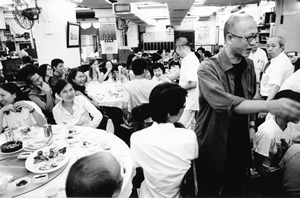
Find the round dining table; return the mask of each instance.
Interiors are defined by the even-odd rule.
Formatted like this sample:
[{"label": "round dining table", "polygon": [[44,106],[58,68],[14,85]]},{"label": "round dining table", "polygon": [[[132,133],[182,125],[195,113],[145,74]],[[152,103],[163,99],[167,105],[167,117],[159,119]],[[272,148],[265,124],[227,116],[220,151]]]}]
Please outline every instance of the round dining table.
[{"label": "round dining table", "polygon": [[[69,171],[71,167],[78,159],[96,152],[108,152],[115,156],[122,168],[123,183],[120,197],[125,198],[130,196],[132,189],[132,179],[135,173],[132,160],[130,149],[123,141],[113,134],[103,130],[87,127],[63,125],[52,125],[53,136],[48,147],[58,146],[59,147],[66,147],[68,154],[68,161],[62,167],[55,171],[48,173],[48,180],[37,184],[33,184],[33,177],[38,174],[26,170],[24,164],[26,164],[24,159],[19,159],[17,158],[20,153],[24,152],[24,150],[13,154],[8,154],[0,153],[0,174],[8,179],[8,185],[6,190],[0,197],[14,197],[25,198],[45,197],[45,191],[53,187],[59,189],[58,197],[66,197],[65,188],[66,180]],[[47,139],[44,134],[44,129],[41,127],[31,127],[31,128],[25,141],[20,129],[13,130],[15,139],[19,139],[23,142],[23,146],[27,144],[28,146],[28,141],[34,142],[34,140]],[[23,188],[17,189],[15,181],[18,179],[22,179],[22,177],[30,178],[31,183]],[[0,146],[6,141],[5,135],[2,132],[0,135]],[[73,130],[72,137],[73,135],[72,141],[69,140],[70,130]],[[87,141],[92,143],[86,146]],[[40,148],[36,150],[43,149],[44,148]]]},{"label": "round dining table", "polygon": [[123,83],[119,82],[121,81],[116,82],[110,81],[106,81],[102,83],[91,81],[93,82],[88,83],[86,87],[87,93],[92,96],[95,97],[100,106],[115,107],[122,109],[123,93],[123,87],[122,89]]}]

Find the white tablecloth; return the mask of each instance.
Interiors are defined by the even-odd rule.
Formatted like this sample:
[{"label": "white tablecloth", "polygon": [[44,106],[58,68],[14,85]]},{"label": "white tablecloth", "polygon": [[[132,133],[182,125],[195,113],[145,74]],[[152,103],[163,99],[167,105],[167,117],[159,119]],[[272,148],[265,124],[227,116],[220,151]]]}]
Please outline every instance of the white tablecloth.
[{"label": "white tablecloth", "polygon": [[88,84],[86,89],[89,95],[94,96],[98,102],[100,106],[117,107],[121,109],[122,109],[122,103],[123,97],[122,84],[119,82],[105,82],[101,83],[97,82],[92,82]]},{"label": "white tablecloth", "polygon": [[[125,174],[123,178],[123,182],[122,189],[120,196],[125,198],[130,196],[132,188],[132,179],[135,173],[134,171],[133,164],[129,147],[120,139],[116,136],[103,130],[96,129],[85,127],[75,126],[75,129],[81,133],[74,135],[78,141],[74,145],[67,148],[70,153],[70,159],[68,164],[64,171],[51,181],[33,191],[32,191],[17,197],[23,198],[28,197],[32,198],[37,197],[45,197],[45,191],[52,187],[65,188],[65,184],[68,173],[73,163],[74,163],[80,158],[98,151],[109,152],[114,155],[121,165],[125,170]],[[66,141],[67,131],[66,126],[58,125],[52,125],[53,130],[54,134],[53,139],[53,143],[60,145],[67,144]],[[93,148],[86,148],[82,146],[82,139],[97,140],[98,144]],[[34,128],[33,131],[38,131],[38,134],[36,138],[43,137],[44,135],[43,128]],[[5,142],[5,135],[0,133],[0,143]],[[107,147],[111,147],[110,151],[104,151],[103,146],[105,143]],[[66,197],[64,190],[59,193],[58,197]],[[15,137],[19,137],[20,133],[20,130],[15,130]],[[0,155],[0,159],[7,156]],[[8,184],[12,186],[12,183]]]}]

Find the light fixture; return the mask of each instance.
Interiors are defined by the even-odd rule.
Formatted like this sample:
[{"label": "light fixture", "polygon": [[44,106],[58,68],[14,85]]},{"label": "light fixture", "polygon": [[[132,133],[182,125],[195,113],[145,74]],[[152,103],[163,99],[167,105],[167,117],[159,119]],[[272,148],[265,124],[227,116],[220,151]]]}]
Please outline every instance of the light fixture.
[{"label": "light fixture", "polygon": [[86,29],[90,28],[92,24],[90,23],[80,23],[81,28]]},{"label": "light fixture", "polygon": [[100,23],[98,22],[96,23],[92,23],[93,27],[97,29],[100,27]]}]

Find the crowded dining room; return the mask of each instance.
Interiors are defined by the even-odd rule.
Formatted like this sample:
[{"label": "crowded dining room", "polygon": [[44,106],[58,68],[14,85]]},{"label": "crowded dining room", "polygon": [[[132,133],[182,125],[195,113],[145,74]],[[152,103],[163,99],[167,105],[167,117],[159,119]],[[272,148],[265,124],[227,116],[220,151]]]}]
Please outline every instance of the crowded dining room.
[{"label": "crowded dining room", "polygon": [[254,198],[277,197],[300,197],[300,55],[299,31],[300,0],[0,0],[0,198],[32,198],[101,197],[126,198],[250,197]]}]

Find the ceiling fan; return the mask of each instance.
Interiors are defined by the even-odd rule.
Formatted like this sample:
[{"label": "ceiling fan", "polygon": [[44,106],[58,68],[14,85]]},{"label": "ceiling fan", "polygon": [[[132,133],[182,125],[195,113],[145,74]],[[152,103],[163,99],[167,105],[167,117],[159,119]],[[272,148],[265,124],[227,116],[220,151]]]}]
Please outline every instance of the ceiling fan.
[{"label": "ceiling fan", "polygon": [[41,12],[41,7],[40,9],[37,5],[37,0],[35,0],[35,7],[29,7],[29,3],[30,3],[34,0],[14,0],[13,3],[13,7],[14,11],[13,12],[15,21],[16,21],[18,25],[19,25],[23,28],[28,30],[32,28],[34,24],[34,21],[39,19],[39,15]]}]

